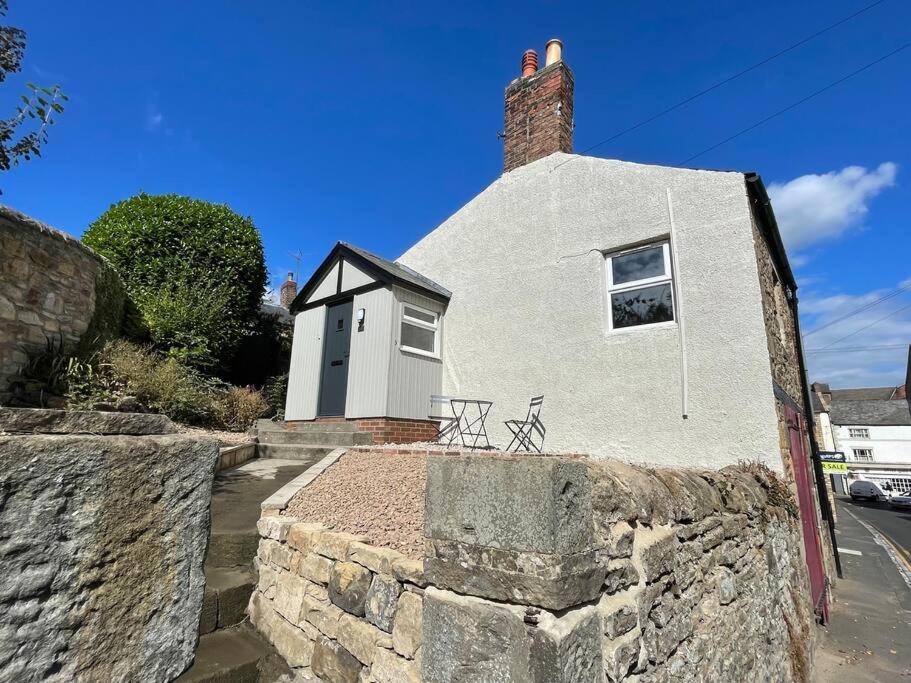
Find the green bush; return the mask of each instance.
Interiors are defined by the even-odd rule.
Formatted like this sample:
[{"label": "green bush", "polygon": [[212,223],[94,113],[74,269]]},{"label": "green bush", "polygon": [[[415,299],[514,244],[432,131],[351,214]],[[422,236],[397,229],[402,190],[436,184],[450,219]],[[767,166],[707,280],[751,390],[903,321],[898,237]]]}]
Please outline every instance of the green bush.
[{"label": "green bush", "polygon": [[286,373],[269,378],[263,386],[262,393],[270,408],[270,415],[283,420],[288,386],[289,373]]},{"label": "green bush", "polygon": [[254,327],[267,277],[260,235],[251,219],[238,215],[227,206],[175,195],[154,195],[140,194],[112,206],[91,225],[82,240],[112,262],[146,321],[154,346],[195,367],[225,367],[236,352],[241,340]]}]

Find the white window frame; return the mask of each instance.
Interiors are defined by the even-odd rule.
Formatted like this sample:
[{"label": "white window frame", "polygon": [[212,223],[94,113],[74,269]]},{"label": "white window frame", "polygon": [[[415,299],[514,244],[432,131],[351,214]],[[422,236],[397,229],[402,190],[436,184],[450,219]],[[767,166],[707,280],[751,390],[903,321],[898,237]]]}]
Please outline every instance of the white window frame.
[{"label": "white window frame", "polygon": [[859,427],[849,427],[849,438],[854,439],[870,439],[869,428]]},{"label": "white window frame", "polygon": [[[436,359],[440,359],[440,328],[441,314],[437,311],[432,310],[411,303],[403,302],[399,319],[399,326],[398,333],[399,337],[400,351]],[[428,330],[434,331],[434,352],[429,352],[425,350],[408,346],[402,342],[402,334],[401,330],[404,323]],[[431,323],[407,315],[406,308],[411,308],[425,314],[434,316],[435,322]]]},{"label": "white window frame", "polygon": [[[852,448],[852,454],[856,462],[874,462],[874,454],[872,448]],[[866,451],[865,455],[861,456],[858,453],[858,451]]]},{"label": "white window frame", "polygon": [[[605,282],[607,291],[606,295],[607,331],[614,334],[625,333],[646,328],[672,327],[677,325],[678,314],[673,271],[671,265],[670,245],[669,240],[664,239],[630,248],[606,253],[604,255]],[[664,283],[670,284],[671,291],[673,320],[614,328],[612,298],[614,294]],[[664,262],[665,274],[622,283],[614,286],[612,262],[613,258],[653,248],[662,247],[662,253]]]}]

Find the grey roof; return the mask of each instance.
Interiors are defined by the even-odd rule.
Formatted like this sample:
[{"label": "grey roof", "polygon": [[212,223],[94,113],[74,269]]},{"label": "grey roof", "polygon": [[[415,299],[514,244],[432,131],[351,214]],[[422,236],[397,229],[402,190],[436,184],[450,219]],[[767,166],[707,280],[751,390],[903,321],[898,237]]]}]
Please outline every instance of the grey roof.
[{"label": "grey roof", "polygon": [[852,401],[883,400],[887,400],[891,399],[895,392],[895,387],[878,387],[876,388],[837,389],[831,391],[833,401],[840,400]]},{"label": "grey roof", "polygon": [[814,413],[820,413],[825,412],[821,402],[820,401],[817,394],[815,392],[811,392],[810,396],[811,400],[812,409]]},{"label": "grey roof", "polygon": [[877,426],[898,425],[911,425],[911,411],[908,400],[847,400],[836,397],[836,391],[833,391],[833,398],[830,416],[833,423],[837,425]]},{"label": "grey roof", "polygon": [[260,312],[265,315],[269,315],[276,316],[281,322],[288,323],[293,323],[294,317],[287,309],[279,305],[270,303],[263,301],[260,305]]},{"label": "grey roof", "polygon": [[346,242],[339,242],[345,247],[386,272],[395,278],[414,285],[420,288],[432,291],[447,299],[451,298],[452,292],[433,281],[402,264],[393,262]]}]

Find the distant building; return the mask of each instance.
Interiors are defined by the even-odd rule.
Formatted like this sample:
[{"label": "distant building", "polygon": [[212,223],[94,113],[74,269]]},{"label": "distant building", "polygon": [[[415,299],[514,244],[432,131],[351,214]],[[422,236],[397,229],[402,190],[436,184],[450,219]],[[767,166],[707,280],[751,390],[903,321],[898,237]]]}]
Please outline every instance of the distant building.
[{"label": "distant building", "polygon": [[911,491],[911,409],[907,396],[907,386],[911,378],[911,348],[909,348],[909,360],[905,384],[890,387],[832,390],[827,384],[816,383],[812,384],[814,416],[816,422],[819,450],[823,452],[842,453],[848,470],[846,474],[832,475],[835,492],[845,493],[852,480],[868,480],[899,491]]}]

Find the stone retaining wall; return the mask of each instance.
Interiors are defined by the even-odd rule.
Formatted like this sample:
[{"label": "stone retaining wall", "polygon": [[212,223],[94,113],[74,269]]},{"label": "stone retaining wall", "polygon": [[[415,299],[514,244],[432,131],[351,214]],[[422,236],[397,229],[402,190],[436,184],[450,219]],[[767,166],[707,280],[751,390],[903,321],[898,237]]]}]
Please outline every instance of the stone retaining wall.
[{"label": "stone retaining wall", "polygon": [[371,547],[362,539],[281,515],[271,506],[260,521],[260,584],[250,604],[251,619],[292,665],[328,681],[521,682],[550,683],[592,681],[651,683],[667,681],[810,680],[815,633],[796,509],[787,486],[758,464],[720,470],[656,470],[582,457],[436,453],[429,452],[425,504],[426,553],[422,567],[387,549]]},{"label": "stone retaining wall", "polygon": [[258,525],[261,538],[256,563],[260,578],[249,605],[251,623],[265,635],[289,665],[303,673],[312,673],[326,681],[393,683],[419,681],[424,579],[422,564],[389,549],[371,546],[361,537],[329,531],[323,525],[303,523],[288,516],[265,516]]},{"label": "stone retaining wall", "polygon": [[[42,351],[52,339],[70,349],[76,346],[94,323],[94,333],[102,336],[119,330],[124,311],[125,292],[119,277],[106,260],[74,238],[28,217],[8,207],[0,206],[0,280],[3,284],[0,294],[0,403],[9,398],[8,382],[27,362],[30,354]],[[104,309],[101,313],[115,321],[94,319],[100,289]]]}]

